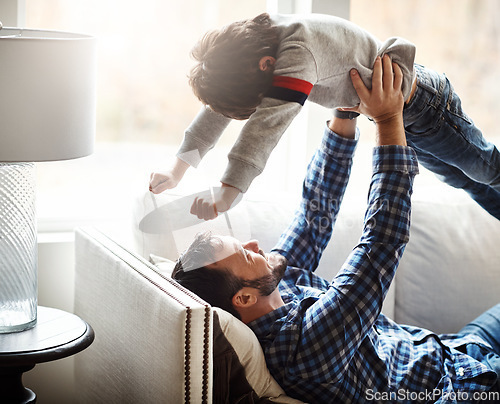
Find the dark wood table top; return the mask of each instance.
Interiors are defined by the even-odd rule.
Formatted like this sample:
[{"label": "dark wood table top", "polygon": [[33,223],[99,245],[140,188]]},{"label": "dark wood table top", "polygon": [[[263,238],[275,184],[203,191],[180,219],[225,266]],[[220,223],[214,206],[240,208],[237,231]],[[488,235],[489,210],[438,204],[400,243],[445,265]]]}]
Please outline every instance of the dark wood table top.
[{"label": "dark wood table top", "polygon": [[0,334],[0,367],[33,365],[37,363],[52,361],[73,355],[87,348],[94,341],[94,333],[90,325],[75,315],[61,310],[39,306],[36,326],[31,329],[19,332],[4,334]]}]

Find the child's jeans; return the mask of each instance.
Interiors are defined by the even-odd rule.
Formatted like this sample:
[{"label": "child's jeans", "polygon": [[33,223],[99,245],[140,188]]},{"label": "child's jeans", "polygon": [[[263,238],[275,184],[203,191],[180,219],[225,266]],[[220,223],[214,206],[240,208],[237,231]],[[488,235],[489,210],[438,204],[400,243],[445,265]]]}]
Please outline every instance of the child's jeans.
[{"label": "child's jeans", "polygon": [[493,216],[500,219],[500,154],[495,145],[485,140],[481,132],[467,115],[462,111],[461,102],[447,78],[429,69],[419,65],[415,65],[417,76],[417,88],[409,104],[404,107],[404,122],[408,145],[414,148],[421,164],[433,172],[444,182],[456,188],[463,188],[480,205]]}]

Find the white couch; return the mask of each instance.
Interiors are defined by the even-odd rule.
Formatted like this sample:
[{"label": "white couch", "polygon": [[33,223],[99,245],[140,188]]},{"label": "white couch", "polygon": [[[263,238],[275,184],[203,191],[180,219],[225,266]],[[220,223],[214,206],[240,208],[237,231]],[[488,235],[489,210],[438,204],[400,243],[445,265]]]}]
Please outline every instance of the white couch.
[{"label": "white couch", "polygon": [[[214,320],[214,310],[207,304],[180,287],[165,274],[171,266],[160,258],[175,259],[197,231],[210,226],[215,232],[232,234],[241,239],[258,238],[263,249],[270,249],[290,219],[297,202],[284,197],[274,201],[246,200],[214,222],[202,223],[186,214],[189,204],[184,197],[153,196],[148,194],[138,198],[134,215],[133,243],[125,247],[118,236],[109,237],[94,229],[77,230],[76,249],[76,292],[75,311],[93,326],[96,334],[95,343],[76,358],[76,382],[83,403],[211,403],[214,384],[213,359],[214,351],[213,336],[220,327]],[[430,197],[414,195],[410,242],[407,247],[383,310],[389,316],[398,322],[425,327],[439,333],[455,332],[482,312],[500,301],[500,222],[487,214],[460,191],[445,188],[438,188],[441,194]],[[335,227],[334,234],[317,271],[328,280],[333,277],[360,236],[365,198],[346,198]],[[249,332],[219,312],[220,326],[246,369],[250,384],[259,395],[272,396],[275,402],[291,402],[262,370],[261,351],[254,349],[243,353],[236,345],[253,346],[245,332]],[[243,334],[230,335],[234,328]],[[151,256],[158,266],[151,265]]]}]

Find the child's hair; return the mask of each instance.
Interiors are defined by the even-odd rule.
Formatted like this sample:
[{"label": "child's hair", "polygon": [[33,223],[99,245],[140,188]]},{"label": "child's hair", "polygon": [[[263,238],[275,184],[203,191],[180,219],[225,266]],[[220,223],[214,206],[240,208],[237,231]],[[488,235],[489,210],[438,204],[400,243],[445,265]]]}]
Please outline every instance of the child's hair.
[{"label": "child's hair", "polygon": [[233,23],[221,29],[208,32],[197,44],[192,51],[192,55],[198,63],[192,68],[189,77],[189,82],[196,96],[213,110],[233,119],[247,119],[255,110],[271,85],[273,69],[261,71],[259,67],[259,60],[266,55],[275,57],[279,40],[277,28],[271,24],[270,16],[265,13],[254,18]]}]

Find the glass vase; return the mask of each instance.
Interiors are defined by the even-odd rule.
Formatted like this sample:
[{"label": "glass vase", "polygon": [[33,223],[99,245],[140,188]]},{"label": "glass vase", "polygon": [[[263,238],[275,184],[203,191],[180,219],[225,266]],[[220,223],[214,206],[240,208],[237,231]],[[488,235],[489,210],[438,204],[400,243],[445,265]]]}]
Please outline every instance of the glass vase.
[{"label": "glass vase", "polygon": [[36,324],[37,312],[37,241],[35,195],[36,180],[35,163],[0,163],[0,333],[5,333],[21,331],[32,327]]}]

